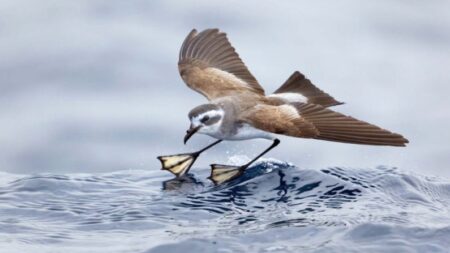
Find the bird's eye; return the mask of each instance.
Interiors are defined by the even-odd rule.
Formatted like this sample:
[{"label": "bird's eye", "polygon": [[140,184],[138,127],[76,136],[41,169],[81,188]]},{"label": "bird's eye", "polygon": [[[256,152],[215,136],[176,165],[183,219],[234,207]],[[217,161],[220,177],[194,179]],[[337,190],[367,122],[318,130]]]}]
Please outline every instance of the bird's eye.
[{"label": "bird's eye", "polygon": [[207,116],[204,116],[201,120],[202,123],[204,123],[209,120],[209,116],[205,115]]}]

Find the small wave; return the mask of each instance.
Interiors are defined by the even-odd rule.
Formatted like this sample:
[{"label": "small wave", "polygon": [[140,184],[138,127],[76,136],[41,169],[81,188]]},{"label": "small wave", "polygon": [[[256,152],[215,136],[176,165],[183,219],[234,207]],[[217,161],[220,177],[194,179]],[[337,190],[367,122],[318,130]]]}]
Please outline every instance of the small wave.
[{"label": "small wave", "polygon": [[[175,180],[160,170],[138,171],[125,171],[102,174],[45,175],[23,176],[2,173],[0,184],[0,233],[4,242],[8,241],[24,251],[31,252],[50,244],[63,248],[68,244],[101,252],[137,252],[163,245],[172,245],[174,239],[182,241],[200,237],[208,241],[218,237],[226,238],[219,243],[240,251],[254,251],[245,244],[243,238],[264,242],[272,236],[279,236],[284,245],[280,251],[295,252],[300,248],[305,251],[315,249],[348,251],[351,244],[357,249],[376,247],[383,247],[383,243],[402,249],[412,247],[439,251],[450,247],[446,240],[439,241],[432,238],[448,238],[450,234],[450,183],[403,172],[395,168],[381,167],[373,169],[354,169],[334,167],[320,170],[300,169],[290,164],[273,160],[263,160],[248,169],[242,177],[220,186],[215,186],[204,178],[210,173],[207,169],[192,169],[197,176],[191,174]],[[134,244],[133,250],[118,250],[120,243],[128,240]],[[111,247],[101,248],[102,243]]]}]

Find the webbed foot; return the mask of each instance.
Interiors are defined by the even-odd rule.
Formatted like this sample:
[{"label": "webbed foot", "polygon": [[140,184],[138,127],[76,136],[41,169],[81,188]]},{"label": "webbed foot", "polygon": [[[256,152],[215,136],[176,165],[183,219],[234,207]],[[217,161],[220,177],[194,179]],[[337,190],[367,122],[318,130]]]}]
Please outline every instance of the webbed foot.
[{"label": "webbed foot", "polygon": [[210,179],[215,185],[219,185],[221,184],[232,180],[242,175],[247,167],[248,166],[234,166],[228,165],[212,164],[211,167],[211,175],[207,178]]},{"label": "webbed foot", "polygon": [[172,173],[177,177],[180,177],[184,175],[189,172],[190,169],[199,155],[198,151],[193,153],[187,153],[174,155],[160,156],[156,157],[161,161],[162,166],[162,170],[167,170]]}]

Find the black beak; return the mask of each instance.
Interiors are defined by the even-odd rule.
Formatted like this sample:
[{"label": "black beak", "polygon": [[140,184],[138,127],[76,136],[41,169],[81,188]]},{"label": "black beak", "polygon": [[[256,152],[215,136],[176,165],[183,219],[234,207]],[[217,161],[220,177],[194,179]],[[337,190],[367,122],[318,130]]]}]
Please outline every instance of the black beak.
[{"label": "black beak", "polygon": [[184,143],[185,145],[187,141],[199,130],[201,126],[196,126],[198,127],[191,127],[189,130],[188,129],[184,138]]}]

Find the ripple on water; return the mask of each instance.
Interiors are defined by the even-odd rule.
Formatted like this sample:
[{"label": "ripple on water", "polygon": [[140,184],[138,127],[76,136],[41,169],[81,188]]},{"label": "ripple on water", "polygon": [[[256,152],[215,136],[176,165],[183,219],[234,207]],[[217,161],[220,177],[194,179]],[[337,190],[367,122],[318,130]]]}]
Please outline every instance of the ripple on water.
[{"label": "ripple on water", "polygon": [[[3,173],[0,188],[0,244],[7,244],[19,251],[31,251],[49,246],[74,252],[81,252],[87,248],[102,252],[142,252],[152,248],[151,252],[160,252],[166,248],[183,249],[187,245],[218,249],[233,249],[237,251],[297,251],[368,249],[404,249],[410,247],[439,252],[450,247],[450,184],[435,179],[404,173],[394,168],[359,169],[331,168],[321,170],[299,169],[283,162],[266,161],[249,168],[243,176],[237,180],[220,186],[214,186],[209,182],[202,179],[208,174],[207,170],[194,170],[198,177],[191,175],[178,179],[170,179],[162,171],[132,171],[91,175],[54,175],[20,176]],[[248,239],[255,243],[248,245]]]}]

